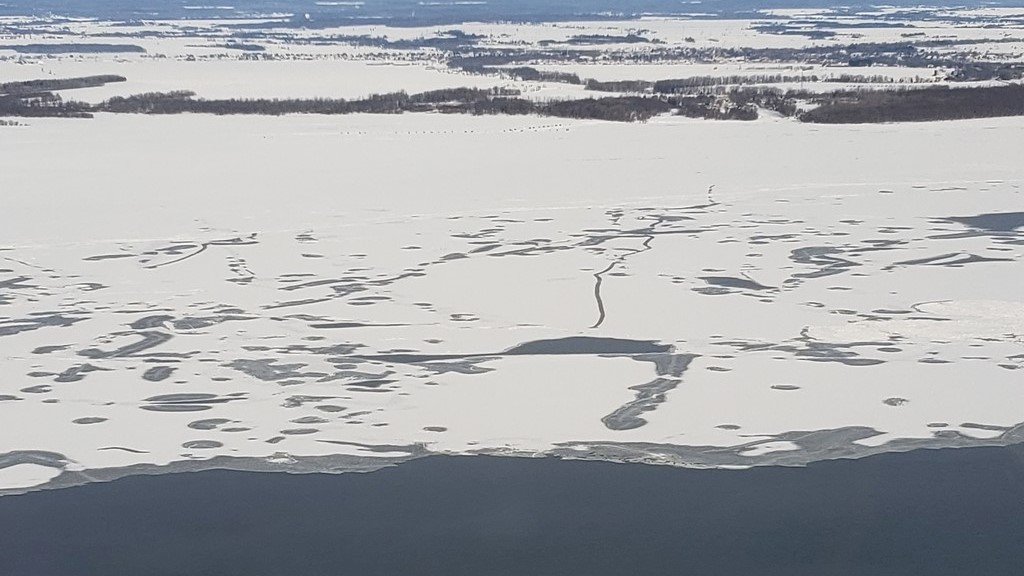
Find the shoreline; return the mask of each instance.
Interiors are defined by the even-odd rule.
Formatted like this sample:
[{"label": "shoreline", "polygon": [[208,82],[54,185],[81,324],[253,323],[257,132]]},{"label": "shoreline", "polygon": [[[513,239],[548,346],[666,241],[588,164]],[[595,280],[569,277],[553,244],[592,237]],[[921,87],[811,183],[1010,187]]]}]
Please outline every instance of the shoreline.
[{"label": "shoreline", "polygon": [[[995,438],[974,438],[952,431],[929,438],[899,438],[882,445],[861,445],[855,441],[877,435],[878,431],[861,427],[814,431],[794,431],[778,435],[769,443],[757,439],[739,446],[692,446],[643,442],[562,442],[546,451],[483,449],[461,453],[432,452],[422,444],[375,446],[350,443],[361,451],[382,453],[378,456],[339,453],[331,455],[309,456],[282,453],[264,457],[256,456],[243,457],[223,455],[201,460],[180,460],[161,465],[144,463],[121,467],[78,470],[65,470],[68,460],[61,454],[37,451],[17,451],[0,455],[0,469],[23,464],[51,467],[61,471],[45,483],[29,486],[0,488],[0,498],[42,491],[59,490],[131,478],[221,471],[248,473],[281,473],[300,475],[370,473],[424,459],[466,457],[548,459],[616,464],[640,464],[683,470],[733,470],[780,467],[803,468],[824,462],[860,460],[886,454],[902,454],[924,450],[951,450],[985,448],[1024,449],[1024,422],[1005,431]],[[767,450],[755,456],[743,453],[774,443],[792,443],[797,449]]]},{"label": "shoreline", "polygon": [[1019,542],[1024,532],[1024,447],[939,450],[813,463],[804,468],[766,467],[743,470],[697,470],[551,459],[435,456],[368,474],[324,475],[267,474],[219,471],[129,478],[104,484],[0,498],[0,529],[7,535],[0,568],[5,573],[90,574],[317,574],[340,570],[367,574],[567,574],[666,573],[683,569],[702,574],[965,574],[1011,574],[1024,558]]}]

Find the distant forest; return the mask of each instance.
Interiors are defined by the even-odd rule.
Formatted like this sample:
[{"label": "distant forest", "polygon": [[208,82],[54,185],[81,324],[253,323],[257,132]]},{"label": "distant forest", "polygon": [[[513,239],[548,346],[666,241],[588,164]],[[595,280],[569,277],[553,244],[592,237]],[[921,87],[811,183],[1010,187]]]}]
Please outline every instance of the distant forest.
[{"label": "distant forest", "polygon": [[[950,49],[967,42],[961,38],[908,42],[880,42],[815,45],[796,48],[717,48],[678,46],[634,52],[616,53],[614,61],[637,63],[680,61],[710,63],[724,59],[755,63],[798,63],[831,66],[849,66],[849,81],[869,83],[879,79],[891,82],[897,80],[874,74],[856,74],[854,70],[868,71],[871,66],[895,66],[927,69],[931,73],[940,68],[951,70],[945,80],[956,81],[998,80],[1007,81],[1024,78],[1024,64],[1017,62],[971,62],[956,54],[922,50],[923,46]],[[526,68],[543,63],[561,64],[590,62],[602,55],[599,51],[585,48],[541,49],[514,50],[473,45],[470,36],[444,38],[452,44],[454,55],[447,61],[450,68],[472,73],[495,74],[507,73],[514,66],[517,74],[529,73],[536,79],[536,74],[552,74]],[[538,79],[578,83],[570,74],[566,79],[550,76]],[[1022,41],[1017,37],[1005,37],[994,41]],[[696,79],[676,79],[693,83]],[[471,43],[462,47],[463,40]]]},{"label": "distant forest", "polygon": [[905,83],[914,84],[924,82],[916,78],[901,80],[888,76],[880,75],[844,74],[833,77],[821,77],[815,74],[798,75],[763,74],[757,75],[701,76],[653,81],[637,80],[603,81],[588,79],[584,84],[588,90],[607,92],[682,94],[700,92],[710,87],[777,84],[786,83],[792,84],[805,83],[832,82],[850,84],[888,84]]},{"label": "distant forest", "polygon": [[7,45],[3,48],[24,54],[62,54],[95,53],[144,53],[145,49],[140,46],[124,44],[78,43],[56,43],[52,44],[37,44]]},{"label": "distant forest", "polygon": [[1010,84],[1004,86],[960,88],[937,87],[915,90],[839,92],[821,97],[819,106],[799,115],[801,121],[820,123],[873,123],[921,121],[1016,116],[1024,115],[1024,85]]},{"label": "distant forest", "polygon": [[[357,100],[331,99],[199,99],[191,92],[155,93],[113,98],[91,108],[89,112],[156,114],[200,113],[223,115],[246,114],[271,115],[296,114],[350,114],[354,113],[393,114],[411,112],[428,112],[482,115],[532,115],[628,122],[647,120],[657,115],[673,112],[693,117],[727,119],[756,119],[756,108],[748,107],[741,111],[732,106],[722,110],[715,97],[677,97],[621,96],[540,102],[520,98],[518,91],[494,89],[457,88],[410,94],[399,92],[375,95]],[[82,111],[72,105],[73,112]]]},{"label": "distant forest", "polygon": [[[564,100],[536,101],[523,98],[518,90],[465,88],[444,89],[412,94],[401,91],[355,99],[203,99],[188,91],[153,93],[111,98],[99,104],[63,100],[56,91],[97,86],[126,80],[122,77],[109,75],[77,78],[35,80],[0,84],[0,117],[51,117],[90,118],[96,113],[168,115],[186,113],[223,115],[346,114],[394,114],[423,112],[483,115],[533,115],[626,122],[644,121],[662,114],[721,120],[755,120],[763,109],[811,123],[869,123],[941,120],[1024,115],[1024,86],[1017,84],[963,88],[936,87],[908,90],[847,90],[821,94],[804,91],[784,91],[769,87],[743,87],[727,89],[717,85],[694,92],[682,92],[707,83],[704,79],[651,82],[650,93]],[[801,113],[800,102],[813,107]]]},{"label": "distant forest", "polygon": [[114,75],[97,75],[93,76],[59,79],[45,79],[0,83],[0,96],[23,96],[47,92],[104,86],[106,84],[126,81],[126,77]]},{"label": "distant forest", "polygon": [[657,115],[673,112],[692,117],[722,119],[755,119],[758,111],[751,103],[741,106],[724,105],[721,96],[615,96],[539,102],[522,98],[518,90],[462,88],[437,90],[415,94],[400,92],[373,95],[360,99],[201,99],[190,91],[142,94],[125,97],[114,97],[96,105],[65,99],[51,91],[101,85],[108,81],[123,81],[121,77],[108,76],[0,84],[0,116],[88,118],[99,112],[162,115],[188,113],[225,115],[348,114],[360,113],[389,114],[416,112],[456,113],[479,115],[534,115],[627,122],[647,120]]}]

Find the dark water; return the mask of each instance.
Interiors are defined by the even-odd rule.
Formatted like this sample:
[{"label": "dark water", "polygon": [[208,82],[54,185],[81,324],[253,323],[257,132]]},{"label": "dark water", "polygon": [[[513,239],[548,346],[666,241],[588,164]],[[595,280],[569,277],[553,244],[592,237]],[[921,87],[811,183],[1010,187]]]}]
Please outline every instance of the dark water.
[{"label": "dark water", "polygon": [[753,576],[1024,575],[1024,451],[1019,447],[934,450],[814,464],[804,469],[766,468],[741,471],[703,471],[592,462],[481,457],[432,457],[371,474],[293,475],[217,471],[124,479],[110,483],[0,498],[0,573],[5,576],[238,575],[607,575],[657,574]]}]

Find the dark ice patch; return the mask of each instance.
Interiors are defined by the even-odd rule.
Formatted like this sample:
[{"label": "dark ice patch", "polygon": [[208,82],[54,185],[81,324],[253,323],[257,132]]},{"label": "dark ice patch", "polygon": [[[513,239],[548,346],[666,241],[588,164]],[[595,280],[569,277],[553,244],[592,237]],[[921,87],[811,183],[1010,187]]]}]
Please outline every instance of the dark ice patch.
[{"label": "dark ice patch", "polygon": [[375,380],[365,380],[354,382],[348,384],[349,387],[370,388],[374,389],[382,387],[386,385],[396,383],[398,380],[384,379],[379,379]]},{"label": "dark ice patch", "polygon": [[969,253],[949,253],[925,258],[901,261],[885,267],[883,270],[890,270],[898,266],[928,265],[933,266],[937,266],[960,267],[967,264],[990,262],[1013,262],[1014,258],[996,258],[981,256]]},{"label": "dark ice patch", "polygon": [[322,401],[336,399],[336,396],[323,396],[301,395],[293,395],[285,399],[281,406],[287,408],[295,408],[300,407],[307,403],[318,403]]},{"label": "dark ice patch", "polygon": [[159,403],[191,403],[195,402],[210,403],[221,403],[233,400],[229,398],[219,398],[216,394],[202,393],[172,393],[153,396],[145,399],[146,402]]},{"label": "dark ice patch", "polygon": [[298,371],[307,365],[303,363],[285,364],[277,364],[277,359],[237,359],[225,365],[262,381],[275,381],[293,378],[312,377],[318,378],[328,376],[324,373],[305,373]]},{"label": "dark ice patch", "polygon": [[87,358],[98,359],[138,356],[149,350],[165,343],[172,339],[172,335],[166,333],[154,331],[142,331],[131,334],[141,337],[141,340],[122,346],[114,350],[106,351],[96,348],[90,348],[79,351],[78,354]]},{"label": "dark ice patch", "polygon": [[1014,232],[1024,227],[1024,212],[1004,212],[1002,213],[989,213],[972,216],[956,217],[943,218],[943,220],[958,223],[982,231],[994,233],[1005,233]]},{"label": "dark ice patch", "polygon": [[153,382],[158,382],[166,379],[171,376],[175,369],[175,367],[169,366],[154,366],[145,371],[142,377],[145,380]]},{"label": "dark ice patch", "polygon": [[290,420],[291,423],[300,424],[323,424],[329,421],[321,417],[313,416],[306,416]]},{"label": "dark ice patch", "polygon": [[791,252],[790,259],[796,263],[817,268],[815,271],[793,274],[793,278],[809,279],[820,278],[843,273],[861,264],[834,255],[843,253],[842,249],[829,246],[812,246],[795,249]]},{"label": "dark ice patch", "polygon": [[213,449],[222,447],[223,443],[213,440],[195,440],[193,441],[189,441],[182,444],[182,448],[189,449]]},{"label": "dark ice patch", "polygon": [[35,348],[31,353],[41,355],[44,354],[49,354],[54,352],[61,351],[68,349],[71,345],[50,345],[46,346],[42,346]]},{"label": "dark ice patch", "polygon": [[45,327],[68,327],[78,322],[85,320],[85,317],[76,317],[54,312],[45,312],[47,313],[33,314],[28,318],[4,320],[0,322],[0,336],[7,336],[35,330]]},{"label": "dark ice patch", "polygon": [[971,422],[960,423],[961,428],[973,429],[980,430],[998,432],[1005,432],[1011,430],[1013,427],[977,423]]},{"label": "dark ice patch", "polygon": [[96,255],[83,258],[84,261],[91,261],[89,262],[116,259],[130,258],[134,256],[134,254],[121,253],[119,254],[114,254]]},{"label": "dark ice patch", "polygon": [[357,356],[362,359],[405,364],[413,364],[442,361],[463,361],[469,359],[477,359],[506,356],[547,355],[628,355],[667,353],[672,351],[673,346],[649,340],[635,340],[612,338],[577,336],[556,339],[540,340],[523,343],[501,352],[494,353],[446,354],[428,354],[398,353]]},{"label": "dark ice patch", "polygon": [[94,424],[104,422],[108,420],[107,418],[99,417],[83,417],[72,420],[73,423],[83,425]]},{"label": "dark ice patch", "polygon": [[532,341],[518,345],[505,351],[501,355],[591,355],[614,354],[628,355],[635,354],[668,353],[674,347],[651,340],[635,340],[615,338],[577,336],[564,338]]},{"label": "dark ice patch", "polygon": [[220,404],[238,400],[245,400],[244,396],[218,396],[214,394],[200,393],[174,393],[155,396],[145,399],[146,404],[139,407],[144,410],[164,412],[187,412],[208,410],[215,404]]},{"label": "dark ice patch", "polygon": [[195,330],[207,328],[223,323],[231,321],[243,321],[255,319],[255,316],[251,316],[232,314],[227,314],[223,315],[219,315],[199,317],[187,317],[173,320],[172,324],[176,330]]},{"label": "dark ice patch", "polygon": [[774,290],[775,288],[763,285],[755,281],[744,278],[740,278],[728,276],[704,276],[698,278],[709,285],[744,290],[762,291],[767,290]]},{"label": "dark ice patch", "polygon": [[112,369],[106,368],[100,368],[88,363],[86,363],[81,365],[72,367],[67,369],[58,375],[54,380],[55,382],[64,383],[75,382],[83,380],[88,373],[98,371],[109,371]]},{"label": "dark ice patch", "polygon": [[207,431],[215,429],[225,424],[232,422],[231,420],[222,418],[213,418],[209,419],[196,420],[188,424],[188,428]]},{"label": "dark ice patch", "polygon": [[141,409],[149,411],[160,412],[192,412],[203,411],[211,409],[212,407],[208,405],[196,404],[157,404],[153,405],[146,405],[140,406]]},{"label": "dark ice patch", "polygon": [[167,323],[173,320],[173,316],[167,315],[151,315],[136,320],[130,323],[130,327],[136,330],[148,330],[162,327]]}]

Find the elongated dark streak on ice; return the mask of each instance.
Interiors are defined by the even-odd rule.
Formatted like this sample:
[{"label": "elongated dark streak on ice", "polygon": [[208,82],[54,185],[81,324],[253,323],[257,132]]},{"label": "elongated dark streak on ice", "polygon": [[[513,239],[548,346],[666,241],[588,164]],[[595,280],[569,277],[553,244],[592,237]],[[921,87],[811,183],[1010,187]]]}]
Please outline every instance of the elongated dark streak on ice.
[{"label": "elongated dark streak on ice", "polygon": [[174,260],[148,266],[146,268],[151,269],[178,263],[198,255],[204,252],[211,246],[236,246],[256,244],[256,239],[257,233],[253,233],[245,238],[240,237],[223,240],[215,240],[203,243],[199,243],[200,248],[194,252],[186,255]]},{"label": "elongated dark streak on ice", "polygon": [[10,261],[28,267],[36,269],[42,269],[41,267],[27,262],[25,261],[10,257],[4,256],[4,260]]},{"label": "elongated dark streak on ice", "polygon": [[150,452],[143,450],[139,450],[125,447],[117,446],[111,446],[109,447],[96,448],[100,451],[118,450],[136,454],[147,454]]},{"label": "elongated dark streak on ice", "polygon": [[[657,234],[661,234],[655,230],[667,221],[666,216],[655,216],[655,222],[646,229],[642,247],[621,255],[614,260],[603,270],[594,274],[595,282],[594,295],[598,310],[598,319],[589,329],[595,329],[601,326],[605,320],[607,315],[601,292],[604,274],[608,273],[617,265],[623,262],[629,257],[651,250],[651,244]],[[708,204],[699,208],[711,207],[717,205],[712,196],[713,184],[708,189]],[[613,218],[616,224],[621,215],[614,214]],[[690,231],[679,231],[688,233]]]},{"label": "elongated dark streak on ice", "polygon": [[715,201],[713,195],[713,189],[717,185],[713,184],[708,187],[707,193],[707,201],[705,204],[689,206],[682,208],[684,210],[701,210],[718,206],[721,202]]},{"label": "elongated dark streak on ice", "polygon": [[198,255],[202,253],[207,250],[210,244],[208,243],[202,243],[197,251],[190,254],[185,255],[177,259],[170,261],[162,263],[152,265],[145,267],[151,269],[152,269],[168,265],[175,264]]},{"label": "elongated dark streak on ice", "polygon": [[594,274],[595,279],[594,294],[598,309],[599,316],[595,324],[590,327],[592,329],[598,328],[604,321],[606,317],[606,312],[601,294],[601,288],[603,281],[603,274],[604,274],[612,270],[618,262],[618,260],[612,262],[603,270]]},{"label": "elongated dark streak on ice", "polygon": [[[589,328],[596,329],[602,325],[606,317],[606,311],[601,293],[601,289],[603,282],[603,275],[611,271],[617,265],[623,262],[629,257],[652,249],[650,244],[654,237],[653,235],[648,235],[642,244],[642,248],[636,249],[621,255],[614,260],[603,270],[594,274],[595,279],[594,296],[597,304],[599,315],[598,320]],[[651,230],[662,222],[659,222],[651,226]]]}]

